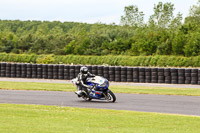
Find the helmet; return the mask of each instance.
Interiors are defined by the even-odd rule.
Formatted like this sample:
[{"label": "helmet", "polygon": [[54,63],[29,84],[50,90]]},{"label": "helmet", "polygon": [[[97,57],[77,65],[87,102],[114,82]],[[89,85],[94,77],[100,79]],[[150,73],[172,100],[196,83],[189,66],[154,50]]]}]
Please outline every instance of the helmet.
[{"label": "helmet", "polygon": [[80,71],[82,74],[87,74],[88,72],[88,68],[86,67],[82,67],[81,66]]}]

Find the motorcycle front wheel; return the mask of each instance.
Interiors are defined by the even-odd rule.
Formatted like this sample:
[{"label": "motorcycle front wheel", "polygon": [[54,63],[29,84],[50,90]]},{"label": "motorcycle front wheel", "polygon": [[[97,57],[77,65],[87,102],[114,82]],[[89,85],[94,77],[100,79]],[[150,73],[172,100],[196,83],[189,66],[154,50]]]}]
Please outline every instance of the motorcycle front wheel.
[{"label": "motorcycle front wheel", "polygon": [[107,96],[105,97],[108,102],[115,102],[116,101],[116,97],[112,91],[110,90],[107,91]]}]

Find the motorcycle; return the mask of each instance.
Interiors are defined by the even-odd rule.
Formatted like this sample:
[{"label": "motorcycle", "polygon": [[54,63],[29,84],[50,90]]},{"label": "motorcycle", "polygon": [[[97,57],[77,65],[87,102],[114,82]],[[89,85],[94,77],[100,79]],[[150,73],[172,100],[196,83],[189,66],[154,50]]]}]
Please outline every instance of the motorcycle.
[{"label": "motorcycle", "polygon": [[[88,89],[88,93],[83,90],[80,91],[82,91],[81,96],[84,100],[89,101],[91,101],[93,99],[103,100],[107,100],[109,102],[114,102],[116,101],[116,97],[114,93],[107,87],[109,87],[109,83],[107,79],[100,76],[94,76],[96,77],[91,77],[87,78],[86,83],[87,85],[92,86],[93,86],[93,89]],[[78,78],[74,78],[73,80],[72,78],[72,83],[77,87],[79,83]]]}]

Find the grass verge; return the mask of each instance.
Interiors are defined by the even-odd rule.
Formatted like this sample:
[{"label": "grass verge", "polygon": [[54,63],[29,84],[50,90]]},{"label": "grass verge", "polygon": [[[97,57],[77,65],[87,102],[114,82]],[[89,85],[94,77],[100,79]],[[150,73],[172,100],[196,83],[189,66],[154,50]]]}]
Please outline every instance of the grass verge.
[{"label": "grass verge", "polygon": [[[160,87],[151,87],[133,86],[119,86],[113,85],[109,88],[115,93],[125,93],[144,94],[151,94],[170,95],[181,95],[196,96],[200,96],[200,88],[178,88]],[[35,90],[54,91],[74,91],[77,89],[71,84],[53,83],[45,83],[27,82],[16,82],[4,81],[0,81],[0,89],[19,90]]]},{"label": "grass verge", "polygon": [[100,132],[113,133],[146,133],[144,132],[153,133],[199,133],[200,131],[199,124],[200,126],[200,117],[190,116],[173,115],[153,113],[147,113],[128,111],[109,110],[97,109],[87,109],[83,108],[63,107],[54,106],[34,105],[26,105],[4,104],[0,104],[0,132],[5,133],[67,133],[65,132],[74,133],[79,133],[77,132],[86,133]]}]

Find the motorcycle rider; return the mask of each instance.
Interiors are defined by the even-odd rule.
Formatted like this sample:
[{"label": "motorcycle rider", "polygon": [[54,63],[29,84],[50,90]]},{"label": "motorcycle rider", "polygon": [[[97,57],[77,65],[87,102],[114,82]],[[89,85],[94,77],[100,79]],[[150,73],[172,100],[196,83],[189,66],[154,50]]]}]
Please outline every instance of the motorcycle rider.
[{"label": "motorcycle rider", "polygon": [[80,68],[80,74],[79,72],[78,76],[77,91],[75,93],[80,97],[82,94],[82,90],[83,90],[88,94],[89,94],[88,89],[92,90],[91,89],[94,87],[92,86],[86,85],[86,81],[88,77],[95,77],[95,75],[90,73],[91,72],[89,72],[87,67],[84,66]]}]

